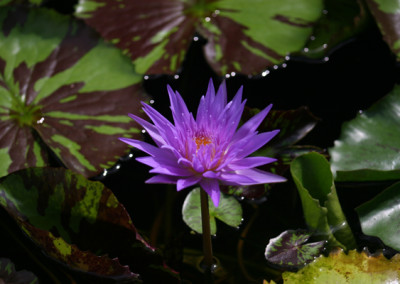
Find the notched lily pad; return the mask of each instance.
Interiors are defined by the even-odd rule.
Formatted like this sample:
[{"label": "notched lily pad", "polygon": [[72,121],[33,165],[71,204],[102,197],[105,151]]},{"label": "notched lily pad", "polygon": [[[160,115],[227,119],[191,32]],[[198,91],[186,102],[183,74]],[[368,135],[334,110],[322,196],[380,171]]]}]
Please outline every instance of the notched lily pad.
[{"label": "notched lily pad", "polygon": [[[224,194],[221,194],[219,206],[216,208],[209,197],[210,230],[212,235],[215,235],[217,230],[216,223],[216,218],[220,220],[228,225],[233,227],[237,227],[241,224],[242,220],[242,211],[241,204],[232,196],[228,196]],[[182,212],[184,222],[193,230],[198,233],[202,233],[201,209],[200,194],[200,188],[195,188],[187,195],[183,205]]]},{"label": "notched lily pad", "polygon": [[[130,217],[124,208],[110,190],[101,183],[87,180],[83,176],[62,168],[29,168],[11,174],[3,178],[0,183],[0,203],[18,223],[29,237],[44,250],[46,254],[73,268],[102,275],[129,278],[136,277],[131,271],[139,274],[144,280],[151,278],[157,273],[162,275],[164,279],[177,279],[175,274],[166,267],[160,255],[144,241],[134,226]],[[130,267],[121,266],[119,262]]]},{"label": "notched lily pad", "polygon": [[321,241],[310,243],[306,243],[312,235],[304,230],[289,230],[282,233],[278,236],[276,238],[270,239],[265,251],[265,258],[272,264],[289,269],[296,269],[301,267],[312,261],[321,254],[324,248],[326,241]]},{"label": "notched lily pad", "polygon": [[44,9],[24,9],[4,7],[0,11],[0,161],[0,176],[28,167],[49,166],[49,148],[65,166],[88,177],[95,176],[111,166],[130,149],[117,138],[124,135],[141,139],[140,129],[132,125],[127,113],[131,112],[140,115],[140,101],[146,99],[141,83],[142,77],[136,73],[129,59],[116,48],[101,41],[93,30],[72,18]]},{"label": "notched lily pad", "polygon": [[196,32],[206,38],[207,42],[204,48],[205,57],[215,71],[221,75],[232,72],[247,74],[259,74],[268,67],[283,62],[286,55],[303,47],[312,30],[312,26],[321,14],[323,1],[319,0],[297,0],[295,7],[290,3],[277,0],[263,1],[251,0],[244,2],[240,0],[206,1],[157,0],[150,3],[138,1],[88,0],[80,0],[76,8],[76,15],[95,28],[103,37],[116,45],[127,53],[136,64],[138,72],[147,74],[176,73]]},{"label": "notched lily pad", "polygon": [[329,257],[321,256],[313,262],[300,270],[296,273],[290,272],[284,272],[282,277],[285,284],[296,283],[307,283],[311,284],[328,283],[360,283],[381,284],[398,283],[400,280],[400,255],[398,254],[389,260],[381,254],[372,257],[368,252],[364,251],[360,253],[352,249],[347,255],[341,250],[337,250],[336,252],[332,252]]},{"label": "notched lily pad", "polygon": [[390,93],[367,110],[357,115],[357,118],[343,124],[340,138],[334,142],[334,147],[330,148],[329,152],[331,156],[331,165],[332,171],[336,174],[335,181],[366,181],[389,180],[400,179],[400,132],[395,130],[399,128],[400,119],[398,110],[400,109],[400,86],[396,86]]},{"label": "notched lily pad", "polygon": [[12,263],[10,259],[6,258],[0,258],[0,283],[7,284],[16,284],[20,283],[35,284],[39,283],[38,279],[32,272],[24,270],[17,271],[16,272],[14,263]]}]

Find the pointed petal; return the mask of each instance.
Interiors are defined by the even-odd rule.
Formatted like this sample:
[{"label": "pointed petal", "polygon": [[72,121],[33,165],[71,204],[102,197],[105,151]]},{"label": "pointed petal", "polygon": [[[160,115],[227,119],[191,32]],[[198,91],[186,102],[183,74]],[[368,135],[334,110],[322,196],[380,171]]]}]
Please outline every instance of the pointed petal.
[{"label": "pointed petal", "polygon": [[212,200],[215,207],[218,207],[220,199],[220,194],[219,184],[217,180],[213,179],[204,179],[200,181],[200,185],[203,190],[205,190]]},{"label": "pointed petal", "polygon": [[264,109],[254,116],[244,124],[242,126],[237,132],[234,137],[233,139],[236,140],[241,139],[251,133],[255,131],[267,115],[271,108],[272,108],[272,104],[271,104]]},{"label": "pointed petal", "polygon": [[152,124],[145,120],[137,116],[132,114],[128,114],[128,116],[135,120],[138,123],[143,127],[152,138],[157,145],[160,146],[165,143],[164,139],[160,136],[158,129]]},{"label": "pointed petal", "polygon": [[236,158],[240,159],[246,157],[256,151],[270,141],[275,135],[279,133],[279,130],[273,130],[273,131],[261,133],[255,136],[248,140],[245,140],[246,143],[242,144],[238,143],[234,145],[235,148],[240,150],[237,155]]},{"label": "pointed petal", "polygon": [[152,145],[145,142],[133,139],[127,138],[119,138],[119,140],[132,146],[152,156],[154,156],[158,154],[160,154],[160,149]]},{"label": "pointed petal", "polygon": [[[237,175],[237,177],[230,176],[232,177],[228,180],[226,180],[226,184],[247,185],[257,184],[274,183],[283,182],[287,180],[283,177],[264,171],[257,169],[245,169],[243,170],[239,170],[235,171],[235,174],[230,174],[233,175]],[[249,179],[251,181],[247,182],[245,181],[247,180],[242,178],[245,177]],[[223,177],[223,175],[222,174],[221,177],[221,181]]]},{"label": "pointed petal", "polygon": [[276,161],[276,159],[275,158],[265,157],[248,157],[229,163],[229,168],[233,170],[245,169],[252,168],[267,164]]},{"label": "pointed petal", "polygon": [[177,180],[177,178],[172,176],[160,175],[156,175],[145,181],[145,183],[150,184],[164,183],[169,184],[176,184]]},{"label": "pointed petal", "polygon": [[201,177],[197,176],[190,176],[190,177],[183,179],[178,179],[177,184],[177,191],[179,191],[186,188],[196,184],[201,180]]}]

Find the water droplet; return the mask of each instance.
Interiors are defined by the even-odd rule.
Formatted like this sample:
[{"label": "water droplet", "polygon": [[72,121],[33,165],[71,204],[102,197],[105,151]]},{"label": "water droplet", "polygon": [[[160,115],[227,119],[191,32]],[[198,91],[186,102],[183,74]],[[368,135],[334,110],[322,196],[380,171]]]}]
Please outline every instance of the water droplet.
[{"label": "water droplet", "polygon": [[286,68],[287,66],[286,62],[285,64],[284,62],[282,65],[283,68]]},{"label": "water droplet", "polygon": [[324,59],[322,59],[326,62],[329,61],[329,57],[324,57]]},{"label": "water droplet", "polygon": [[363,110],[359,110],[358,113],[361,114],[363,113]]},{"label": "water droplet", "polygon": [[226,78],[230,78],[230,74],[226,74],[225,76]]},{"label": "water droplet", "polygon": [[179,79],[179,75],[177,74],[175,74],[174,77],[174,79]]},{"label": "water droplet", "polygon": [[324,15],[328,14],[328,11],[324,9],[322,12]]},{"label": "water droplet", "polygon": [[262,72],[262,74],[261,74],[264,78],[266,76],[271,72],[268,70],[264,70],[266,71]]},{"label": "water droplet", "polygon": [[315,40],[315,36],[310,36],[310,40],[312,41]]},{"label": "water droplet", "polygon": [[199,39],[199,37],[195,36],[193,37],[193,41],[198,41]]},{"label": "water droplet", "polygon": [[274,65],[273,68],[273,69],[277,70],[278,69],[278,65]]},{"label": "water droplet", "polygon": [[302,50],[305,52],[309,52],[309,47],[308,49],[307,47]]},{"label": "water droplet", "polygon": [[325,49],[329,46],[326,44],[327,43],[323,44],[323,48]]},{"label": "water droplet", "polygon": [[104,168],[102,175],[103,176],[105,177],[107,175],[108,171],[105,169]]},{"label": "water droplet", "polygon": [[230,76],[231,75],[233,77],[237,74],[235,72],[231,72]]},{"label": "water droplet", "polygon": [[214,12],[214,14],[218,15],[220,12],[220,10],[216,9]]},{"label": "water droplet", "polygon": [[144,75],[143,79],[144,77],[144,80],[148,80],[149,78],[149,76],[148,75]]},{"label": "water droplet", "polygon": [[288,54],[286,57],[285,55],[285,60],[288,60],[286,61],[290,60],[290,56]]},{"label": "water droplet", "polygon": [[155,101],[152,99],[148,102],[151,104],[154,104]]},{"label": "water droplet", "polygon": [[143,130],[141,131],[143,134],[147,132],[146,131],[145,129],[141,129]]},{"label": "water droplet", "polygon": [[38,121],[37,119],[37,124],[42,124],[43,123],[45,118],[43,117],[41,117]]},{"label": "water droplet", "polygon": [[205,17],[205,19],[203,19],[207,22],[210,22],[211,18],[209,17]]},{"label": "water droplet", "polygon": [[118,163],[115,167],[116,170],[119,170],[121,167],[120,163],[119,165]]},{"label": "water droplet", "polygon": [[131,152],[128,156],[130,158],[132,158],[134,156]]}]

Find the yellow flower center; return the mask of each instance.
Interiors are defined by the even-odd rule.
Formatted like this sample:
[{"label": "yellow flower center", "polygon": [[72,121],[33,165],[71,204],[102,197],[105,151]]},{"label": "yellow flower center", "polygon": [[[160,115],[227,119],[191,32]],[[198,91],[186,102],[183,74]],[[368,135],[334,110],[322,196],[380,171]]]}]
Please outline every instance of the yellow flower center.
[{"label": "yellow flower center", "polygon": [[197,150],[203,145],[207,145],[211,143],[213,141],[208,137],[203,135],[199,135],[194,138],[197,148]]}]

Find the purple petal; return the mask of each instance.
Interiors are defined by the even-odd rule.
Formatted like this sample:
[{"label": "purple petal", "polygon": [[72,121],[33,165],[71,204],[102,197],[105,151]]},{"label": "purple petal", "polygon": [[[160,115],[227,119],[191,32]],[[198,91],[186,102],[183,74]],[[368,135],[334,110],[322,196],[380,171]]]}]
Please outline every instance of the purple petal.
[{"label": "purple petal", "polygon": [[207,192],[207,193],[211,198],[215,207],[218,207],[220,198],[220,191],[218,181],[214,179],[204,179],[200,181],[200,187]]},{"label": "purple petal", "polygon": [[240,143],[235,144],[233,148],[238,147],[235,149],[239,150],[239,151],[236,157],[239,158],[237,159],[243,158],[251,154],[256,151],[270,141],[273,137],[279,133],[279,130],[273,130],[273,131],[261,133],[252,138],[247,141],[242,145],[240,145]]},{"label": "purple petal", "polygon": [[177,177],[180,176],[182,177],[189,176],[193,175],[193,173],[185,169],[175,167],[171,166],[164,166],[166,165],[155,168],[154,168],[149,171],[150,173],[154,173],[166,175],[177,176]]},{"label": "purple petal", "polygon": [[248,157],[230,163],[229,166],[230,169],[235,170],[243,169],[252,168],[267,164],[276,161],[276,159],[268,157]]},{"label": "purple petal", "polygon": [[152,124],[137,116],[132,114],[128,114],[128,116],[135,120],[138,123],[145,129],[152,138],[157,145],[160,146],[164,144],[165,144],[165,142],[163,138],[160,135],[157,127],[156,127]]},{"label": "purple petal", "polygon": [[264,119],[272,107],[272,104],[271,104],[254,116],[244,124],[242,126],[237,132],[232,140],[236,140],[241,139],[251,133],[255,131]]},{"label": "purple petal", "polygon": [[162,175],[156,175],[145,181],[145,183],[152,184],[162,183],[171,184],[176,184],[177,180],[177,177]]},{"label": "purple petal", "polygon": [[119,140],[132,146],[152,156],[154,156],[158,154],[160,154],[160,149],[152,145],[145,142],[133,139],[127,138],[119,138]]},{"label": "purple petal", "polygon": [[[235,171],[235,174],[230,174],[233,175],[237,175],[237,177],[232,177],[231,180],[226,180],[226,184],[247,185],[258,184],[273,183],[282,182],[286,181],[286,179],[280,176],[267,172],[257,169],[242,169],[244,170],[239,170]],[[251,180],[247,183],[245,179],[241,179],[240,177],[245,177]],[[221,175],[221,180],[223,177],[223,175]]]},{"label": "purple petal", "polygon": [[220,173],[216,173],[212,171],[207,171],[203,173],[203,177],[207,178],[216,179],[220,176]]},{"label": "purple petal", "polygon": [[197,176],[193,176],[183,179],[178,179],[177,184],[177,191],[179,191],[185,188],[189,187],[198,183],[201,179],[201,177]]}]

